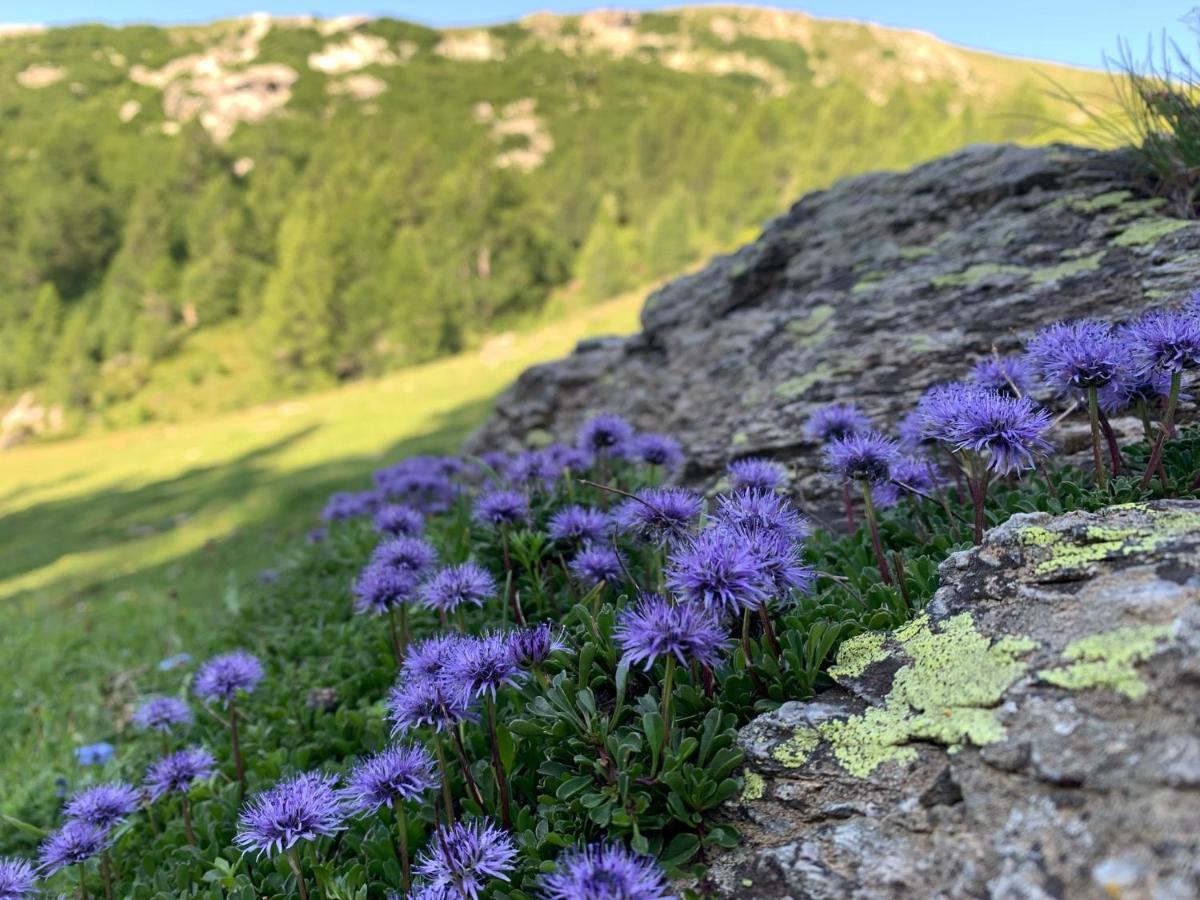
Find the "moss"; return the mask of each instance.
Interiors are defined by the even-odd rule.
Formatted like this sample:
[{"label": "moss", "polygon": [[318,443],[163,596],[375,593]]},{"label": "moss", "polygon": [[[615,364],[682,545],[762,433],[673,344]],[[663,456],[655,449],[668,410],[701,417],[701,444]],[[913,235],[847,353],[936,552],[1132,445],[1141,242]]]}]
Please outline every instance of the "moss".
[{"label": "moss", "polygon": [[932,286],[936,288],[957,287],[971,287],[987,279],[1002,275],[1028,275],[1030,271],[1023,267],[1013,265],[986,263],[973,265],[967,269],[961,272],[936,276],[931,279]]},{"label": "moss", "polygon": [[1054,266],[1045,267],[1034,270],[1030,279],[1035,283],[1043,283],[1055,281],[1083,273],[1097,270],[1106,251],[1100,251],[1091,255],[1067,261]]},{"label": "moss", "polygon": [[1152,553],[1180,535],[1200,529],[1200,513],[1184,509],[1157,510],[1137,505],[1110,507],[1110,513],[1125,510],[1142,510],[1149,524],[1126,527],[1089,527],[1080,534],[1056,533],[1036,528],[1025,528],[1021,534],[1022,543],[1048,548],[1047,556],[1035,565],[1034,572],[1039,575],[1057,575],[1079,568],[1100,560]]},{"label": "moss", "polygon": [[798,768],[806,763],[810,754],[820,742],[820,735],[816,729],[802,727],[796,729],[791,737],[774,748],[771,755],[779,763],[789,768]]},{"label": "moss", "polygon": [[865,273],[863,276],[851,289],[851,294],[858,294],[873,290],[890,274],[886,271],[875,270]]},{"label": "moss", "polygon": [[928,246],[914,246],[901,248],[899,252],[902,259],[910,261],[923,258],[936,253],[935,248]]},{"label": "moss", "polygon": [[820,365],[803,375],[790,379],[781,383],[774,388],[774,393],[781,398],[788,400],[798,398],[814,385],[831,374],[825,365]]},{"label": "moss", "polygon": [[1089,198],[1070,198],[1067,205],[1072,209],[1080,212],[1091,213],[1119,207],[1133,196],[1129,190],[1118,190],[1105,193]]},{"label": "moss", "polygon": [[836,309],[829,304],[818,304],[806,316],[789,322],[786,327],[789,332],[802,338],[802,346],[811,346],[827,337],[834,330],[831,321]]},{"label": "moss", "polygon": [[1037,674],[1043,681],[1071,690],[1103,687],[1112,689],[1132,699],[1143,697],[1147,690],[1145,683],[1136,670],[1134,664],[1150,658],[1155,652],[1158,642],[1170,637],[1170,626],[1142,626],[1117,629],[1073,641],[1065,647],[1062,655],[1065,660],[1073,661],[1071,665],[1041,671]]},{"label": "moss", "polygon": [[1114,246],[1133,247],[1154,244],[1162,238],[1192,224],[1190,221],[1164,217],[1154,217],[1137,219],[1127,226],[1123,230],[1113,241]]},{"label": "moss", "polygon": [[836,680],[859,677],[871,664],[886,659],[888,654],[885,648],[886,637],[883,633],[871,632],[859,635],[844,642],[839,649],[836,664],[828,669],[828,674]]},{"label": "moss", "polygon": [[765,793],[765,782],[762,776],[755,772],[746,769],[744,776],[744,785],[742,793],[740,797],[740,802],[747,803],[761,799]]}]

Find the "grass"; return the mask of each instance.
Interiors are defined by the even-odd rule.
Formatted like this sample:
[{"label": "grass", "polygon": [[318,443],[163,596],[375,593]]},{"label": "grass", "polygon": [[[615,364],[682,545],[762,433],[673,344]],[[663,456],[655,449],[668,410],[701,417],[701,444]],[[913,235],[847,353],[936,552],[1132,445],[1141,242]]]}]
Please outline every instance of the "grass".
[{"label": "grass", "polygon": [[112,738],[127,718],[141,676],[160,659],[183,650],[200,657],[222,618],[242,605],[243,585],[315,524],[316,515],[330,491],[364,481],[383,459],[450,449],[484,418],[498,392],[528,365],[564,354],[580,337],[633,331],[644,293],[638,291],[522,335],[495,339],[479,350],[371,382],[222,416],[18,448],[0,456],[0,683],[6,686],[0,726],[0,813],[11,812],[70,765],[74,745]]}]

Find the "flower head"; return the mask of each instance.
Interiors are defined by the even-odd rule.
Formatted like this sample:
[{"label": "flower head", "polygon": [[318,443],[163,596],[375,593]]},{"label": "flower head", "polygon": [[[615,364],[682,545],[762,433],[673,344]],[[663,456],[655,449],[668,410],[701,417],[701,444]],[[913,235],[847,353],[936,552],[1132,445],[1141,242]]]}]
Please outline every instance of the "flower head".
[{"label": "flower head", "polygon": [[963,409],[952,437],[957,450],[968,450],[988,457],[988,468],[1000,473],[1009,474],[1033,467],[1036,457],[1050,450],[1051,446],[1044,436],[1051,423],[1050,414],[1025,397],[1019,399],[991,392],[985,392],[973,398]]},{"label": "flower head", "polygon": [[114,746],[106,741],[77,747],[74,752],[77,762],[83,766],[101,766],[107,763],[112,757],[114,753]]},{"label": "flower head", "polygon": [[522,493],[510,490],[484,491],[477,497],[473,507],[473,516],[478,523],[491,527],[511,526],[528,523],[530,517],[528,500]]},{"label": "flower head", "polygon": [[157,667],[159,671],[170,671],[183,668],[190,664],[192,657],[189,653],[184,652],[175,654],[160,661]]},{"label": "flower head", "polygon": [[490,633],[477,638],[464,638],[457,642],[440,676],[441,686],[448,696],[460,695],[468,700],[485,696],[494,699],[498,690],[506,685],[516,686],[525,676],[512,652],[509,636],[501,633]]},{"label": "flower head", "polygon": [[714,518],[719,522],[733,528],[744,530],[758,529],[776,533],[791,541],[797,541],[807,536],[810,530],[808,522],[795,508],[789,499],[777,493],[750,488],[737,490],[730,494],[725,494],[717,496],[717,508]]},{"label": "flower head", "polygon": [[970,381],[992,391],[1011,396],[1024,396],[1029,393],[1033,380],[1033,376],[1025,359],[1016,355],[1002,356],[990,355],[977,362],[973,367],[970,374]]},{"label": "flower head", "polygon": [[405,679],[437,679],[452,657],[455,645],[464,638],[455,634],[444,634],[421,640],[411,645],[400,668]]},{"label": "flower head", "polygon": [[637,492],[636,497],[625,500],[614,512],[614,518],[620,529],[650,543],[659,543],[677,539],[686,534],[699,516],[703,506],[703,500],[697,493],[685,488],[647,488]]},{"label": "flower head", "polygon": [[1177,373],[1200,365],[1200,317],[1181,311],[1153,311],[1130,323],[1123,332],[1133,359],[1133,368],[1140,373],[1160,372]]},{"label": "flower head", "polygon": [[464,721],[474,721],[477,717],[467,697],[460,693],[450,693],[442,689],[439,681],[431,678],[406,678],[392,688],[387,699],[388,720],[392,723],[391,734],[396,737],[418,727],[429,726],[440,732],[452,728]]},{"label": "flower head", "polygon": [[900,457],[899,446],[895,441],[876,432],[862,433],[830,441],[825,450],[825,460],[827,468],[836,475],[844,479],[865,481],[874,484],[885,482],[890,478],[890,468]]},{"label": "flower head", "polygon": [[321,514],[321,519],[327,522],[340,521],[367,516],[373,513],[383,501],[383,497],[376,491],[367,491],[358,493],[338,492],[331,495]]},{"label": "flower head", "polygon": [[510,836],[487,819],[476,819],[468,822],[460,821],[447,828],[439,827],[424,852],[417,857],[416,871],[436,889],[442,889],[452,896],[478,900],[489,879],[496,878],[508,881],[508,874],[513,868],[517,850]]},{"label": "flower head", "polygon": [[209,659],[198,672],[194,684],[194,689],[200,697],[207,700],[220,701],[227,705],[239,691],[252,692],[264,676],[263,668],[256,657],[244,651],[239,650]]},{"label": "flower head", "polygon": [[580,473],[587,471],[592,463],[592,457],[590,451],[580,447],[559,443],[548,445],[544,450],[545,454],[553,463],[557,473],[569,472]]},{"label": "flower head", "polygon": [[576,579],[585,584],[593,587],[603,583],[615,584],[621,581],[624,573],[617,551],[607,545],[592,544],[583,547],[569,563],[569,570]]},{"label": "flower head", "polygon": [[39,868],[47,877],[66,867],[85,862],[101,853],[109,845],[108,828],[81,820],[68,820],[62,827],[50,833],[39,847]]},{"label": "flower head", "polygon": [[611,456],[624,455],[634,437],[634,429],[623,417],[609,413],[602,413],[585,422],[578,434],[578,443],[581,448],[596,453],[605,453]]},{"label": "flower head", "polygon": [[747,458],[734,461],[727,467],[734,489],[753,489],[766,492],[773,492],[784,486],[788,477],[787,472],[782,465],[771,460],[758,458]]},{"label": "flower head", "polygon": [[813,440],[822,444],[857,434],[869,432],[872,428],[870,421],[855,404],[830,404],[814,411],[805,424],[805,433]]},{"label": "flower head", "polygon": [[1105,322],[1084,319],[1071,322],[1059,322],[1042,329],[1028,342],[1027,351],[1030,364],[1047,385],[1061,393],[1080,392],[1106,385],[1119,375],[1125,365],[1125,351],[1111,325]]},{"label": "flower head", "polygon": [[669,470],[674,469],[681,465],[684,459],[682,449],[677,441],[665,435],[654,433],[645,433],[637,436],[633,442],[632,455],[647,465],[660,467]]},{"label": "flower head", "polygon": [[260,856],[266,853],[278,854],[287,851],[299,841],[311,841],[323,836],[331,836],[342,828],[344,813],[335,787],[336,778],[319,773],[307,772],[282,782],[254,797],[243,807],[234,843],[246,851],[254,851]]},{"label": "flower head", "polygon": [[374,521],[374,526],[377,531],[394,536],[406,536],[415,537],[420,535],[424,526],[424,516],[417,510],[409,506],[390,504],[381,507],[375,514]]},{"label": "flower head", "polygon": [[19,900],[32,893],[35,882],[34,870],[28,862],[21,859],[5,857],[0,857],[0,900]]},{"label": "flower head", "polygon": [[496,595],[497,587],[492,575],[483,567],[472,561],[445,567],[437,571],[422,587],[421,593],[424,603],[431,609],[451,612],[467,604],[482,606],[485,601]]},{"label": "flower head", "polygon": [[437,562],[437,552],[429,542],[419,537],[401,535],[384,541],[377,545],[371,556],[371,562],[381,564],[418,577]]},{"label": "flower head", "polygon": [[740,614],[743,610],[756,608],[768,599],[768,588],[760,562],[741,533],[736,530],[718,525],[705,530],[674,550],[668,559],[667,583],[690,602],[701,605],[721,614]]},{"label": "flower head", "polygon": [[676,900],[663,870],[652,857],[636,853],[615,842],[610,842],[566,851],[559,858],[554,871],[542,877],[541,884],[544,900]]},{"label": "flower head", "polygon": [[342,798],[353,813],[370,814],[385,806],[390,808],[394,803],[416,798],[439,784],[434,759],[424,747],[395,745],[361,760],[353,769],[347,779],[347,786],[342,792]]},{"label": "flower head", "polygon": [[412,600],[417,592],[419,574],[415,570],[391,565],[383,561],[375,561],[369,563],[360,573],[353,586],[355,613],[382,615]]},{"label": "flower head", "polygon": [[909,456],[905,456],[892,466],[890,484],[895,486],[898,496],[929,494],[938,489],[941,483],[939,474],[933,463],[926,459]]},{"label": "flower head", "polygon": [[579,505],[571,505],[563,508],[554,513],[548,524],[548,534],[552,539],[561,543],[578,545],[602,539],[606,535],[610,522],[610,517],[603,511]]},{"label": "flower head", "polygon": [[636,603],[621,610],[613,633],[614,641],[624,650],[623,659],[634,665],[641,665],[647,670],[661,657],[672,655],[684,666],[692,660],[711,667],[716,666],[728,645],[727,633],[712,610],[691,602],[672,603],[660,595],[644,593]]},{"label": "flower head", "polygon": [[510,652],[515,663],[523,669],[543,664],[553,651],[567,649],[559,633],[555,631],[549,623],[544,622],[535,626],[524,628],[510,633],[509,638]]},{"label": "flower head", "polygon": [[156,761],[147,768],[145,783],[151,800],[155,802],[168,793],[187,793],[195,781],[210,778],[216,768],[216,762],[212,754],[203,748],[193,747],[175,752]]},{"label": "flower head", "polygon": [[122,821],[137,810],[140,800],[137,790],[131,785],[118,781],[87,788],[75,794],[68,800],[64,812],[65,817],[70,820],[78,820],[107,829]]},{"label": "flower head", "polygon": [[815,574],[809,566],[804,565],[801,559],[802,544],[775,531],[759,528],[740,529],[747,542],[747,546],[757,562],[761,578],[769,593],[775,597],[788,597],[795,591],[807,594],[815,579]]},{"label": "flower head", "polygon": [[[936,386],[926,391],[918,403],[916,415],[921,427],[922,440],[951,444],[956,441],[962,413],[978,398],[993,393],[981,385],[953,382]],[[918,448],[910,447],[912,451]]]},{"label": "flower head", "polygon": [[[1119,413],[1139,403],[1148,403],[1165,398],[1169,395],[1171,384],[1171,373],[1164,371],[1152,371],[1144,373],[1128,373],[1098,390],[1098,401],[1101,408],[1108,414]],[[1191,395],[1182,391],[1179,396],[1179,400],[1186,401],[1191,399]]]}]

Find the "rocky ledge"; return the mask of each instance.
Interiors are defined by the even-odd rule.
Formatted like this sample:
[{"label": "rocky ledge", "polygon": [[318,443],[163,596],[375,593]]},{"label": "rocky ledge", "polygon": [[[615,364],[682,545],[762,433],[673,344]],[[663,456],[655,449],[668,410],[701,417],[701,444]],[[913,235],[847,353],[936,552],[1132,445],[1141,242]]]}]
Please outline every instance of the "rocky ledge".
[{"label": "rocky ledge", "polygon": [[740,848],[712,864],[706,895],[755,898],[1052,897],[1195,898],[1200,889],[1200,502],[1166,501],[1062,516],[1019,515],[988,534],[981,547],[952,556],[941,566],[941,587],[923,615],[892,634],[865,634],[844,644],[830,673],[839,686],[809,702],[791,702],[743,728],[740,741],[748,757],[744,793],[730,813],[746,840]]}]

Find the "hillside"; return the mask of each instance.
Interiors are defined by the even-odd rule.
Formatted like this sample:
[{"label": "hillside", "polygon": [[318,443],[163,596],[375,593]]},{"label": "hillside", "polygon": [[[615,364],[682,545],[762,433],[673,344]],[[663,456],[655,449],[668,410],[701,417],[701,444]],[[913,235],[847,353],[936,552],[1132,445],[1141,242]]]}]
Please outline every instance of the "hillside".
[{"label": "hillside", "polygon": [[576,17],[539,16],[488,29],[441,32],[389,19],[249,18],[194,27],[75,27],[36,31],[0,29],[0,398],[14,399],[31,386],[39,402],[63,406],[68,422],[88,417],[112,425],[187,416],[200,395],[208,408],[227,408],[420,362],[473,345],[490,332],[614,295],[748,237],[790,197],[866,169],[899,168],[978,141],[1040,142],[1070,132],[1069,108],[1046,97],[1050,79],[1076,91],[1107,93],[1106,76],[963,51],[921,34],[750,8],[703,8],[656,14],[598,12]]}]

